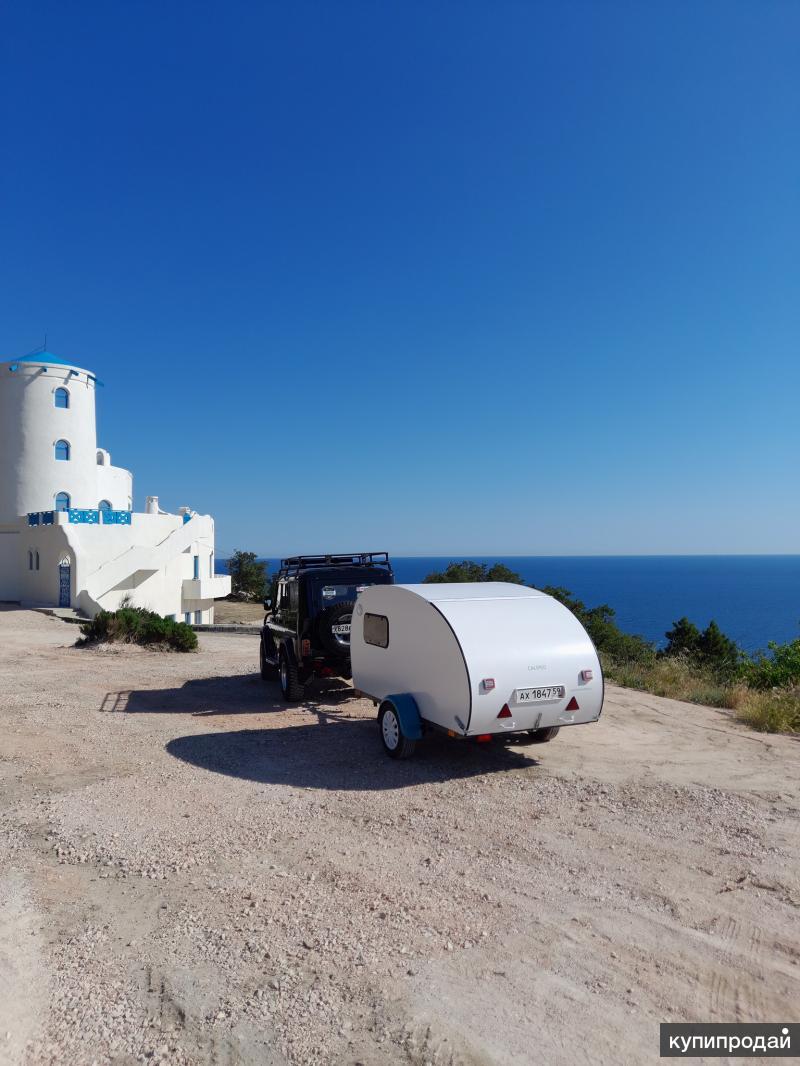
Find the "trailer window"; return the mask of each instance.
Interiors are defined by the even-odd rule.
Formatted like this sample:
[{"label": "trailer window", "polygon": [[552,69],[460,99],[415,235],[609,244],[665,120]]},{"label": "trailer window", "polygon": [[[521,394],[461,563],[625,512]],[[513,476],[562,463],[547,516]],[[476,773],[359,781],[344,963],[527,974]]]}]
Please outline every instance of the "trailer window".
[{"label": "trailer window", "polygon": [[365,613],[364,617],[363,634],[365,643],[383,648],[387,648],[389,643],[389,624],[387,616]]}]

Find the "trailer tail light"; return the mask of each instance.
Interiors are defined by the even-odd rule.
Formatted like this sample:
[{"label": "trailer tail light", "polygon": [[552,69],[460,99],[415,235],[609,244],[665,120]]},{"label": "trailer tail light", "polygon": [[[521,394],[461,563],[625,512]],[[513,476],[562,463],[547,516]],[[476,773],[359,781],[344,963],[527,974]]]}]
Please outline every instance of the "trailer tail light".
[{"label": "trailer tail light", "polygon": [[579,706],[577,701],[574,695],[570,700],[565,709],[567,711],[574,711],[579,710]]},{"label": "trailer tail light", "polygon": [[593,678],[593,671],[590,669],[586,669],[581,671],[581,678],[583,682],[590,682]]},{"label": "trailer tail light", "polygon": [[510,709],[506,703],[496,717],[500,719],[512,718],[512,713]]},{"label": "trailer tail light", "polygon": [[309,656],[311,653],[311,641],[307,639],[301,641],[301,656]]},{"label": "trailer tail light", "polygon": [[494,690],[495,686],[495,679],[491,678],[485,678],[481,683],[485,691],[490,691]]}]

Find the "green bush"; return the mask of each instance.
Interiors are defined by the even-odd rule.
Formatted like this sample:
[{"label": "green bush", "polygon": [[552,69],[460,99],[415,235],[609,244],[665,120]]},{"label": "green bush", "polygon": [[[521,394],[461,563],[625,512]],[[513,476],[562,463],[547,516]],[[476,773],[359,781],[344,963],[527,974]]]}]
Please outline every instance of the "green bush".
[{"label": "green bush", "polygon": [[750,687],[761,690],[772,688],[800,685],[800,639],[786,644],[772,642],[768,645],[769,653],[759,652],[743,665],[741,672],[742,678]]},{"label": "green bush", "polygon": [[81,625],[82,638],[76,643],[84,646],[89,644],[119,642],[154,646],[167,650],[186,652],[197,649],[197,636],[193,629],[185,623],[166,618],[140,607],[123,606],[115,612],[101,611],[91,620]]}]

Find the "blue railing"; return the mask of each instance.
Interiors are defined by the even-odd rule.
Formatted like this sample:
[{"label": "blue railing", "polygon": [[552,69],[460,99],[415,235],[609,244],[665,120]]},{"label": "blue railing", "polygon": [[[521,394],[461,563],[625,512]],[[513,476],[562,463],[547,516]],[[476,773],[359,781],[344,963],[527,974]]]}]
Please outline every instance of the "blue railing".
[{"label": "blue railing", "polygon": [[131,512],[124,510],[118,510],[68,509],[69,523],[98,524],[102,521],[103,525],[110,524],[131,525]]},{"label": "blue railing", "polygon": [[77,509],[71,508],[67,511],[69,523],[73,524],[77,523],[84,524],[100,524],[100,511],[91,509]]},{"label": "blue railing", "polygon": [[[70,508],[65,512],[68,516],[68,521],[72,524],[107,524],[130,525],[132,516],[130,511],[124,510],[112,510],[78,509]],[[28,513],[28,526],[53,525],[55,521],[55,511],[50,511]]]},{"label": "blue railing", "polygon": [[49,525],[54,525],[54,511],[45,511],[43,512],[34,512],[28,514],[28,526]]},{"label": "blue railing", "polygon": [[101,512],[103,524],[108,524],[131,525],[131,512],[126,510],[104,510]]}]

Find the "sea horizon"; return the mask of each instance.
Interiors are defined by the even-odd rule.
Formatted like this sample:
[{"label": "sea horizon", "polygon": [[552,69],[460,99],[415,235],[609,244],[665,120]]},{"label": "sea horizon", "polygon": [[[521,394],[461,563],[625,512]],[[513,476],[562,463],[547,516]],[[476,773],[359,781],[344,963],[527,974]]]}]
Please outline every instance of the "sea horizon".
[{"label": "sea horizon", "polygon": [[[564,587],[588,607],[607,604],[615,611],[615,619],[623,630],[663,645],[666,632],[676,620],[684,616],[704,628],[712,619],[748,653],[763,649],[772,641],[783,643],[800,638],[800,553],[630,555],[497,555],[473,553],[454,553],[446,555],[390,555],[397,583],[421,583],[428,574],[442,570],[450,563],[467,559],[488,564],[501,563],[516,571],[527,585]],[[280,563],[279,557],[261,557],[273,575]],[[217,560],[217,572],[226,573],[226,559]]]}]

